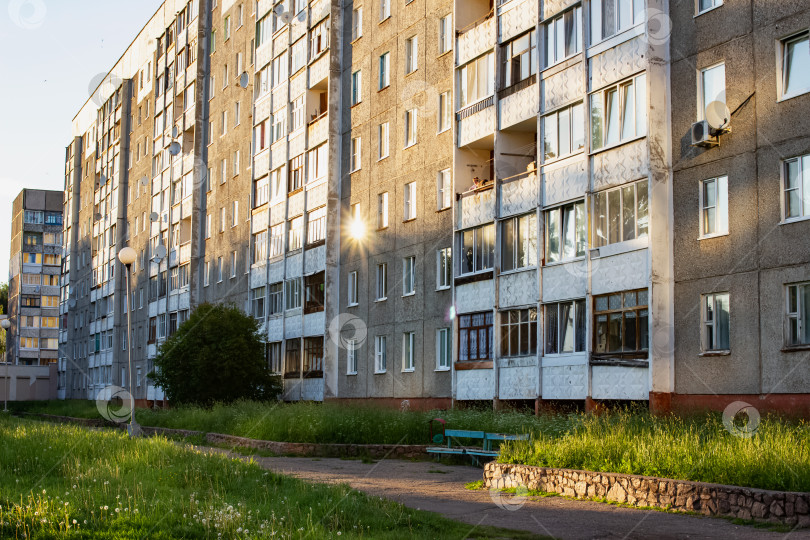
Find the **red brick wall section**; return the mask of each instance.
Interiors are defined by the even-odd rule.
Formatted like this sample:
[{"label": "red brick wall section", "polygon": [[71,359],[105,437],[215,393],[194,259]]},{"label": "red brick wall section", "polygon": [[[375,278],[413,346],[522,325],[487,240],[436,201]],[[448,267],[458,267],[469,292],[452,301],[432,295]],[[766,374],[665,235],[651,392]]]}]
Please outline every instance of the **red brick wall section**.
[{"label": "red brick wall section", "polygon": [[650,410],[657,414],[665,414],[669,412],[682,413],[704,413],[708,411],[715,411],[722,412],[730,404],[737,401],[746,402],[758,410],[761,414],[774,413],[795,417],[805,417],[810,416],[810,394],[773,394],[705,395],[665,393],[650,393]]}]

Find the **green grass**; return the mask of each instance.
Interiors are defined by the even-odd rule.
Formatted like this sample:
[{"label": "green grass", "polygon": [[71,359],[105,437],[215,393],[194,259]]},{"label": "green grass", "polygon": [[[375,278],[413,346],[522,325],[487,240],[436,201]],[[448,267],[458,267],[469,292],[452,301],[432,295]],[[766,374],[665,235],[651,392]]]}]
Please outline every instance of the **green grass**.
[{"label": "green grass", "polygon": [[10,418],[0,415],[0,528],[0,537],[37,539],[54,538],[99,538],[103,539],[164,538],[351,538],[536,538],[531,534],[487,528],[476,528],[378,498],[369,497],[344,486],[314,485],[263,470],[255,463],[235,459],[219,454],[211,454],[161,438],[130,440],[119,431],[99,431]]},{"label": "green grass", "polygon": [[[578,413],[531,415],[518,412],[466,409],[422,412],[375,408],[368,406],[301,403],[295,404],[239,403],[211,408],[187,407],[165,410],[138,410],[138,420],[143,425],[223,433],[257,439],[294,442],[366,444],[429,444],[428,420],[438,417],[446,420],[448,428],[510,433],[531,433],[534,440],[505,445],[500,461],[550,467],[636,474],[782,490],[810,491],[810,424],[772,417],[763,417],[756,434],[748,439],[734,436],[724,428],[720,414],[710,414],[686,418],[653,416],[643,409],[625,409],[592,416]],[[16,404],[28,411],[91,418],[100,418],[94,402],[72,401]]]},{"label": "green grass", "polygon": [[810,491],[810,427],[806,422],[793,423],[773,417],[763,417],[755,434],[749,438],[736,437],[726,430],[719,415],[685,418],[673,416],[655,417],[645,412],[624,410],[598,415],[583,415],[570,418],[571,427],[564,435],[536,432],[532,441],[511,443],[504,446],[499,462],[642,475],[789,491]]}]

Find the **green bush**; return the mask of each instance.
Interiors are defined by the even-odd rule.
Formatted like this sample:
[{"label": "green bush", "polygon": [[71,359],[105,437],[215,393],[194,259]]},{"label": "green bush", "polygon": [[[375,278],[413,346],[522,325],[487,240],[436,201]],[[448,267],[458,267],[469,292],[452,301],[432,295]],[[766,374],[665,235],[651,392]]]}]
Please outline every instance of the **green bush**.
[{"label": "green bush", "polygon": [[234,306],[203,304],[196,308],[179,329],[160,346],[155,362],[156,371],[148,375],[156,384],[164,389],[168,400],[174,405],[197,404],[230,403],[238,399],[275,400],[281,392],[281,382],[279,377],[272,375],[267,363],[257,321]]}]

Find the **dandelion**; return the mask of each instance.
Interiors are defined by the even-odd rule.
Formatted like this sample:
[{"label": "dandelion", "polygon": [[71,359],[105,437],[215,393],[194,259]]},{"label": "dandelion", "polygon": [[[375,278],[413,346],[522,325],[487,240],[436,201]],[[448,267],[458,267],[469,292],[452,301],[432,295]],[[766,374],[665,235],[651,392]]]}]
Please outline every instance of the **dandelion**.
[{"label": "dandelion", "polygon": [[79,522],[75,519],[73,519],[72,522],[75,525]]}]

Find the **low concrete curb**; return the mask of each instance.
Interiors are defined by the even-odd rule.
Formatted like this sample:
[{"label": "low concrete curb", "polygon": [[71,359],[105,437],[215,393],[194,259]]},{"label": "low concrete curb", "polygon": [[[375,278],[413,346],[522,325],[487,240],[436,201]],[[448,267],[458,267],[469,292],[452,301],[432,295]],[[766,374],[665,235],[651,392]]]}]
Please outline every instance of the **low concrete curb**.
[{"label": "low concrete curb", "polygon": [[[378,459],[418,459],[428,457],[425,445],[367,444],[326,444],[282,442],[258,440],[230,435],[197,431],[145,426],[140,427],[146,435],[161,435],[169,437],[181,437],[204,436],[207,444],[266,450],[279,455],[288,455],[306,457],[366,457]],[[54,422],[80,425],[88,427],[121,429],[126,430],[127,424],[110,422],[103,419],[88,419],[42,414],[25,413],[26,415]]]},{"label": "low concrete curb", "polygon": [[484,468],[484,486],[489,489],[499,489],[519,487],[581,499],[605,499],[609,501],[640,507],[652,507],[685,512],[693,512],[711,516],[726,517],[803,527],[810,527],[810,493],[787,492],[631,475],[548,468],[490,462]]}]

